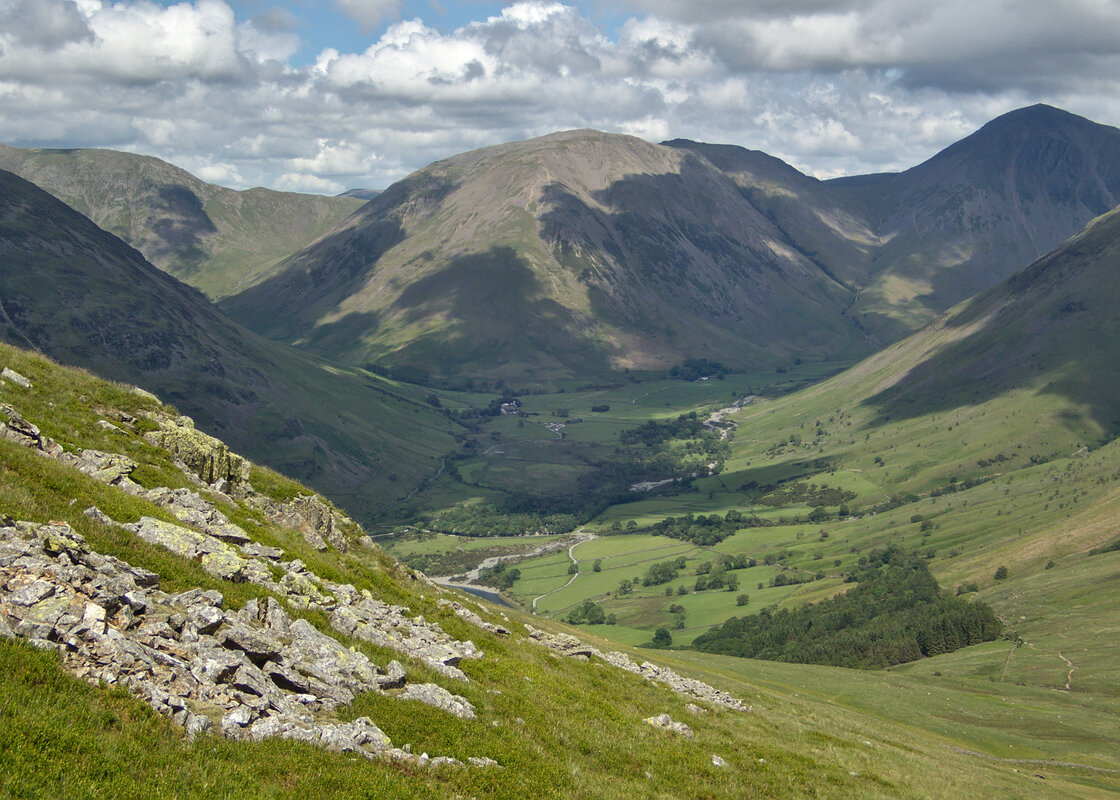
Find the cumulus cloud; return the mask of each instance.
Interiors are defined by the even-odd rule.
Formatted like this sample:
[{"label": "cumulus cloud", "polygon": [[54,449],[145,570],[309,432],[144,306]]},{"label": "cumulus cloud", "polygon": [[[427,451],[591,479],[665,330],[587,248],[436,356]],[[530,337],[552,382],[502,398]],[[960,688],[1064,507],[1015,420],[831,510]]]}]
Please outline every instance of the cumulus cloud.
[{"label": "cumulus cloud", "polygon": [[1066,0],[1058,14],[1049,0],[942,0],[692,0],[630,0],[631,16],[614,30],[604,30],[574,6],[552,0],[524,0],[453,30],[440,30],[421,19],[400,20],[398,0],[336,0],[336,8],[364,26],[389,25],[359,53],[326,46],[307,63],[299,63],[300,4],[241,20],[224,0],[190,0],[165,7],[146,0],[0,0],[0,141],[16,145],[105,146],[158,155],[215,182],[333,193],[356,186],[379,188],[428,162],[473,148],[581,126],[659,139],[681,137],[738,144],[772,153],[813,174],[827,176],[910,167],[1000,113],[1041,100],[1114,124],[1120,80],[1120,6],[1110,1]]},{"label": "cumulus cloud", "polygon": [[823,0],[695,0],[686,4],[665,0],[634,0],[633,5],[660,17],[692,26],[694,47],[706,48],[731,70],[822,71],[899,68],[906,83],[955,90],[1041,87],[1051,82],[1055,66],[1065,82],[1087,67],[1096,73],[1115,68],[1120,45],[1120,4],[1095,0],[1065,0],[1059,5],[1047,0],[1024,0],[1012,3],[995,0]]},{"label": "cumulus cloud", "polygon": [[71,42],[78,42],[91,39],[93,35],[77,6],[68,0],[0,0],[0,30],[7,31],[11,40],[25,46],[54,49]]}]

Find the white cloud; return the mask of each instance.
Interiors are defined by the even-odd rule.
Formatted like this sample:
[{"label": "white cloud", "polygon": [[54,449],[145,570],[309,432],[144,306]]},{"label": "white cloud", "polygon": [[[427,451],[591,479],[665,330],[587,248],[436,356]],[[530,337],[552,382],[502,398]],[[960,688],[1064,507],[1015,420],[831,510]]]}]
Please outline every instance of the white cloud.
[{"label": "white cloud", "polygon": [[[680,137],[739,144],[772,153],[820,176],[909,167],[1004,111],[1041,100],[1111,123],[1120,122],[1120,3],[1103,0],[1035,0],[941,0],[692,0],[630,0],[640,12],[613,31],[602,31],[576,8],[559,2],[520,2],[454,30],[439,30],[419,19],[394,22],[361,53],[325,46],[311,64],[297,63],[299,20],[281,8],[241,20],[223,0],[192,0],[163,7],[147,0],[0,0],[0,141],[18,145],[105,146],[158,155],[219,183],[330,192],[357,186],[378,188],[434,160],[477,147],[580,126],[630,133],[654,140]],[[398,17],[397,0],[339,0],[338,7],[361,24]],[[16,26],[31,8],[35,24]]]}]

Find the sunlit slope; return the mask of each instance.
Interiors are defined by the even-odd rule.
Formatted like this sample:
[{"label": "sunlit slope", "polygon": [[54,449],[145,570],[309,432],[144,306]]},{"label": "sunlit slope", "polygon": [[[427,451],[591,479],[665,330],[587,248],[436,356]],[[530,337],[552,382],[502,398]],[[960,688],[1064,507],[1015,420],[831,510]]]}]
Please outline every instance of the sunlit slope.
[{"label": "sunlit slope", "polygon": [[[973,739],[942,729],[939,714],[968,700],[949,678],[940,684],[917,676],[897,676],[882,685],[859,674],[784,665],[760,665],[745,671],[727,659],[627,650],[637,660],[652,659],[739,696],[752,705],[746,713],[682,696],[664,685],[612,667],[602,659],[565,658],[529,640],[522,613],[463,602],[487,621],[505,626],[509,636],[485,630],[438,602],[453,596],[392,563],[346,524],[346,551],[317,549],[297,531],[266,518],[241,493],[226,497],[194,482],[136,423],[175,415],[148,397],[56,365],[36,355],[0,344],[0,364],[29,380],[28,388],[7,378],[0,386],[3,418],[26,432],[29,422],[69,452],[119,453],[136,462],[131,493],[37,452],[20,436],[0,438],[0,522],[6,547],[23,546],[47,520],[56,531],[68,525],[70,540],[51,539],[47,555],[78,576],[87,560],[107,568],[135,567],[160,605],[184,602],[192,589],[221,593],[218,606],[231,629],[260,603],[341,644],[346,657],[383,665],[398,659],[409,683],[434,682],[473,705],[471,720],[372,686],[304,725],[367,720],[403,749],[395,760],[368,759],[295,740],[226,740],[215,729],[190,740],[169,716],[158,714],[122,685],[108,689],[71,676],[53,646],[30,646],[25,625],[15,637],[0,634],[0,690],[7,701],[0,736],[0,791],[15,797],[162,796],[179,798],[348,796],[421,797],[722,797],[953,798],[982,788],[990,796],[1032,798],[1105,797],[1117,784],[1100,753],[1086,750],[1074,763],[1007,761],[1025,756],[1019,745],[997,754],[976,754]],[[261,545],[284,553],[275,568],[351,587],[457,639],[471,639],[483,656],[459,662],[468,680],[450,678],[419,658],[337,631],[332,613],[297,603],[299,583],[231,582],[215,574],[212,561],[187,558],[83,511],[94,504],[119,524],[147,517],[193,527],[153,501],[160,486],[200,494]],[[161,606],[146,607],[136,594],[105,617],[107,627],[154,643],[170,631]],[[305,490],[255,467],[248,473],[257,494],[281,503]],[[18,580],[0,590],[22,599],[2,606],[6,621],[43,593]],[[663,712],[691,726],[691,737],[655,728],[643,720]],[[929,693],[946,684],[951,705],[933,706]],[[107,582],[78,581],[61,591],[96,591]],[[1001,693],[1012,704],[1031,697],[1010,686]],[[850,708],[858,704],[891,703],[874,714]],[[587,635],[588,643],[606,652],[619,646]],[[465,763],[436,765],[428,757],[449,756]],[[467,758],[492,758],[497,765],[475,767]],[[75,533],[97,557],[73,547]],[[71,547],[76,560],[64,562],[58,550]]]},{"label": "sunlit slope", "polygon": [[0,246],[4,255],[0,279],[0,334],[9,343],[34,348],[70,364],[81,365],[103,375],[143,385],[249,455],[309,482],[364,519],[404,495],[439,469],[439,457],[453,447],[448,420],[423,403],[414,391],[369,374],[336,368],[307,355],[256,336],[222,315],[198,292],[148,264],[140,254],[43,191],[9,173],[0,173]]},{"label": "sunlit slope", "polygon": [[390,188],[320,241],[283,263],[270,277],[223,301],[228,312],[260,333],[357,364],[376,362],[422,378],[481,377],[543,382],[633,369],[663,368],[689,356],[711,358],[742,369],[807,359],[860,356],[922,327],[955,303],[1004,279],[1062,242],[1120,199],[1120,131],[1053,108],[1038,105],[1002,116],[919,166],[902,173],[819,181],[762,152],[677,139],[657,146],[631,137],[588,131],[570,131],[457,155],[421,170]]},{"label": "sunlit slope", "polygon": [[862,216],[879,240],[871,266],[872,277],[849,312],[870,330],[885,333],[919,328],[950,306],[1000,281],[1063,243],[1090,220],[1120,203],[1120,131],[1052,107],[1038,105],[1007,113],[918,166],[898,174],[847,178],[828,182],[840,201],[863,207]]},{"label": "sunlit slope", "polygon": [[583,130],[566,132],[467,153],[433,164],[391,187],[325,239],[287,262],[280,274],[222,303],[233,316],[262,333],[355,363],[373,361],[438,375],[481,375],[523,380],[589,376],[625,369],[664,368],[688,356],[709,356],[738,366],[790,362],[796,357],[868,352],[871,346],[843,314],[854,293],[812,261],[741,192],[737,183],[701,155],[624,136]]},{"label": "sunlit slope", "polygon": [[278,261],[310,244],[361,205],[360,199],[280,192],[258,188],[238,192],[205,182],[179,168],[155,158],[108,150],[84,149],[64,150],[11,148],[0,144],[0,166],[40,186],[142,252],[151,263],[216,300],[261,280]]}]

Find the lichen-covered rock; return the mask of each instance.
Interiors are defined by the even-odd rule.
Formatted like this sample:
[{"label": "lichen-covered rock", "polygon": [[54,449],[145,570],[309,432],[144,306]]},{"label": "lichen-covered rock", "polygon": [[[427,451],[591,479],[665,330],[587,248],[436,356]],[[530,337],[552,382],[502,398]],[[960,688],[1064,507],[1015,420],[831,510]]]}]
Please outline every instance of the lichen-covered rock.
[{"label": "lichen-covered rock", "polygon": [[39,428],[25,419],[15,408],[8,404],[0,404],[0,414],[7,418],[7,422],[0,421],[0,436],[23,446],[40,449],[43,441]]},{"label": "lichen-covered rock", "polygon": [[[393,747],[389,739],[368,717],[342,723],[323,717],[361,692],[398,686],[407,679],[400,664],[392,661],[384,671],[301,618],[293,620],[275,599],[249,600],[239,612],[222,610],[223,595],[215,590],[193,589],[171,595],[160,591],[145,571],[89,549],[82,537],[62,524],[45,525],[4,519],[0,523],[0,637],[19,637],[59,653],[65,670],[90,682],[122,686],[183,727],[192,738],[213,729],[231,738],[256,739],[272,736],[300,739],[332,749],[429,765],[461,763],[445,757],[418,757]],[[409,696],[468,719],[474,712],[468,701],[432,684],[422,684]],[[356,590],[339,594],[362,597]]]},{"label": "lichen-covered rock", "polygon": [[356,527],[349,517],[334,509],[314,495],[302,495],[286,502],[281,503],[254,492],[247,492],[242,497],[249,505],[263,514],[273,523],[300,532],[309,543],[318,550],[325,550],[329,544],[344,553],[349,545],[344,529]]},{"label": "lichen-covered rock", "polygon": [[472,719],[476,717],[473,705],[463,697],[454,694],[435,684],[426,683],[424,684],[409,684],[402,694],[398,695],[398,699],[415,700],[435,707],[448,712],[461,719]]},{"label": "lichen-covered rock", "polygon": [[561,633],[551,633],[526,625],[530,640],[566,656],[581,658],[597,657],[613,666],[665,685],[676,693],[738,711],[752,711],[751,707],[740,699],[698,680],[682,676],[671,669],[659,666],[648,661],[639,665],[624,653],[613,651],[605,653],[583,643],[576,637]]},{"label": "lichen-covered rock", "polygon": [[144,434],[146,439],[154,444],[167,450],[205,484],[209,485],[225,480],[232,488],[249,482],[251,465],[247,460],[231,451],[223,442],[196,429],[191,418],[184,416],[173,419],[157,416],[154,419],[161,429]]},{"label": "lichen-covered rock", "polygon": [[440,607],[450,607],[457,616],[475,626],[501,637],[509,637],[510,631],[502,625],[488,622],[475,613],[458,602],[440,598],[437,602]]}]

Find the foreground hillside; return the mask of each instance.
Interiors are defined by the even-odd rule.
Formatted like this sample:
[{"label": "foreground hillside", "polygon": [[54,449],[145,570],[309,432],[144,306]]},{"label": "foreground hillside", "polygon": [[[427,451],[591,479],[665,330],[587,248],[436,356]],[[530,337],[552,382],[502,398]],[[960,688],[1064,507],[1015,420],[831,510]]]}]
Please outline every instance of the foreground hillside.
[{"label": "foreground hillside", "polygon": [[113,378],[143,385],[199,420],[199,425],[228,439],[233,446],[321,489],[364,518],[402,497],[439,469],[439,457],[453,446],[452,424],[421,401],[421,393],[357,370],[342,370],[250,333],[218,312],[200,293],[152,266],[136,251],[44,191],[10,173],[0,172],[0,241],[5,267],[0,273],[0,339],[37,350],[66,363],[86,367]]},{"label": "foreground hillside", "polygon": [[[530,628],[523,617],[457,597],[387,559],[339,512],[285,479],[243,461],[145,393],[57,366],[39,356],[0,345],[0,575],[0,647],[2,792],[11,797],[159,796],[182,797],[394,796],[599,797],[956,797],[980,785],[992,796],[1042,797],[1103,796],[1107,779],[1061,764],[1030,766],[961,753],[951,735],[893,722],[776,685],[773,673],[737,677],[712,658],[701,668],[665,653],[670,671],[596,641],[587,644]],[[926,691],[920,681],[903,680],[891,692],[903,706]],[[704,676],[715,688],[674,672]]]}]

